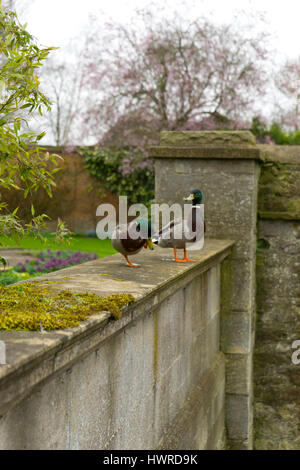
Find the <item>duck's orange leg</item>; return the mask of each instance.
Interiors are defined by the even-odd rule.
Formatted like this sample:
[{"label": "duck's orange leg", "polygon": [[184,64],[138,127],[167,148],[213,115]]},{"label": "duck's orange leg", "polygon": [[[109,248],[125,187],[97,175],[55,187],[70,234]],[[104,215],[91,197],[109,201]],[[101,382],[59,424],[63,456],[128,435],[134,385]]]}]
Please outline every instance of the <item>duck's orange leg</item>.
[{"label": "duck's orange leg", "polygon": [[125,258],[127,262],[129,267],[136,267],[134,268],[140,267],[140,265],[133,263],[130,262],[127,255],[124,255]]},{"label": "duck's orange leg", "polygon": [[183,260],[186,262],[196,262],[197,260],[192,259],[188,259],[187,256],[187,251],[185,247],[184,252],[184,256]]},{"label": "duck's orange leg", "polygon": [[178,262],[183,263],[181,262],[185,262],[187,261],[178,259],[177,255],[177,251],[176,248],[173,248],[174,252],[175,261]]}]

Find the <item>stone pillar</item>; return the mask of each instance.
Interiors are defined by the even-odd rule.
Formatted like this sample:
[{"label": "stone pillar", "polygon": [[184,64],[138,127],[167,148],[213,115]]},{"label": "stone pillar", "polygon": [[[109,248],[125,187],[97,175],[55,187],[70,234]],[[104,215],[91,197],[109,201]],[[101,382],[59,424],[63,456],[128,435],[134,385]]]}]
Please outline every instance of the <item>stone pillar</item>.
[{"label": "stone pillar", "polygon": [[155,200],[160,203],[182,203],[182,198],[194,189],[202,189],[206,226],[206,237],[235,240],[236,242],[231,258],[223,263],[222,274],[222,308],[220,349],[224,352],[226,359],[226,410],[228,448],[237,449],[252,449],[253,405],[252,367],[255,321],[255,289],[257,200],[260,152],[256,145],[255,137],[248,131],[186,131],[182,132],[162,132],[160,146],[151,148],[151,155],[155,160]]}]

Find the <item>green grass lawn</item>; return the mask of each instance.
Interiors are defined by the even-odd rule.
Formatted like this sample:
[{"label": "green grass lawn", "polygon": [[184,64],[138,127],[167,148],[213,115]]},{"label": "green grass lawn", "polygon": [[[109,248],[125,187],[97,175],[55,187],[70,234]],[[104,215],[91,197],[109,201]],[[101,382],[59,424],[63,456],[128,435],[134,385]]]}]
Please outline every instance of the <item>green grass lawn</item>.
[{"label": "green grass lawn", "polygon": [[2,248],[11,247],[38,250],[44,250],[48,249],[55,250],[70,250],[88,252],[93,252],[97,253],[99,257],[104,257],[116,253],[111,244],[111,240],[101,240],[97,238],[92,238],[74,235],[68,245],[67,243],[61,244],[55,244],[55,236],[50,234],[42,234],[46,238],[45,242],[39,239],[36,239],[32,236],[23,237],[18,244],[15,239],[0,236],[0,249]]}]

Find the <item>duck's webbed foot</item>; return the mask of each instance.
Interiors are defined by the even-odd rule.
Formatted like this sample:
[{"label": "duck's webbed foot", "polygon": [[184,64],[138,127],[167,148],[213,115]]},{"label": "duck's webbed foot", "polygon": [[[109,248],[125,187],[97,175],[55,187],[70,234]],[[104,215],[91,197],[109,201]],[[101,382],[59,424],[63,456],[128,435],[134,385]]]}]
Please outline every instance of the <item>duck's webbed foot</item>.
[{"label": "duck's webbed foot", "polygon": [[187,251],[188,250],[184,249],[184,256],[183,260],[186,262],[195,262],[198,260],[190,259],[187,257]]},{"label": "duck's webbed foot", "polygon": [[174,252],[174,257],[176,262],[181,263],[187,262],[185,261],[187,260],[182,259],[184,260],[180,260],[177,256],[177,252],[176,248],[173,248]]},{"label": "duck's webbed foot", "polygon": [[129,259],[128,260],[128,256],[124,256],[126,260],[129,267],[132,267],[137,268],[141,266],[139,264],[131,263]]}]

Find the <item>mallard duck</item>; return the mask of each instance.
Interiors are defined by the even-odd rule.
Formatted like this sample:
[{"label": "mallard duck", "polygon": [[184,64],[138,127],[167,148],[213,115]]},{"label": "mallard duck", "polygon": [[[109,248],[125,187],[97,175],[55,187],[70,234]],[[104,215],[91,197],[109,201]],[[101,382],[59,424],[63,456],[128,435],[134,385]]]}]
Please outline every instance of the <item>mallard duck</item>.
[{"label": "mallard duck", "polygon": [[[192,201],[192,205],[191,210],[186,219],[181,218],[175,219],[161,229],[158,234],[152,238],[153,243],[164,248],[173,248],[175,260],[177,262],[193,262],[197,261],[187,257],[187,247],[191,246],[197,242],[197,249],[203,248],[205,227],[204,222],[203,212],[200,205],[202,200],[202,192],[197,189],[192,191],[190,195],[183,200],[187,201]],[[184,249],[184,259],[178,259],[177,254],[177,249]],[[195,249],[196,244],[193,248]]]},{"label": "mallard duck", "polygon": [[[143,219],[135,219],[127,224],[118,225],[114,231],[112,235],[112,244],[115,250],[122,254],[125,258],[128,266],[133,267],[140,267],[140,265],[133,263],[129,261],[128,256],[134,255],[141,251],[143,247],[153,250],[154,246],[151,237],[151,223]],[[135,239],[132,234],[138,232],[141,234]]]}]

